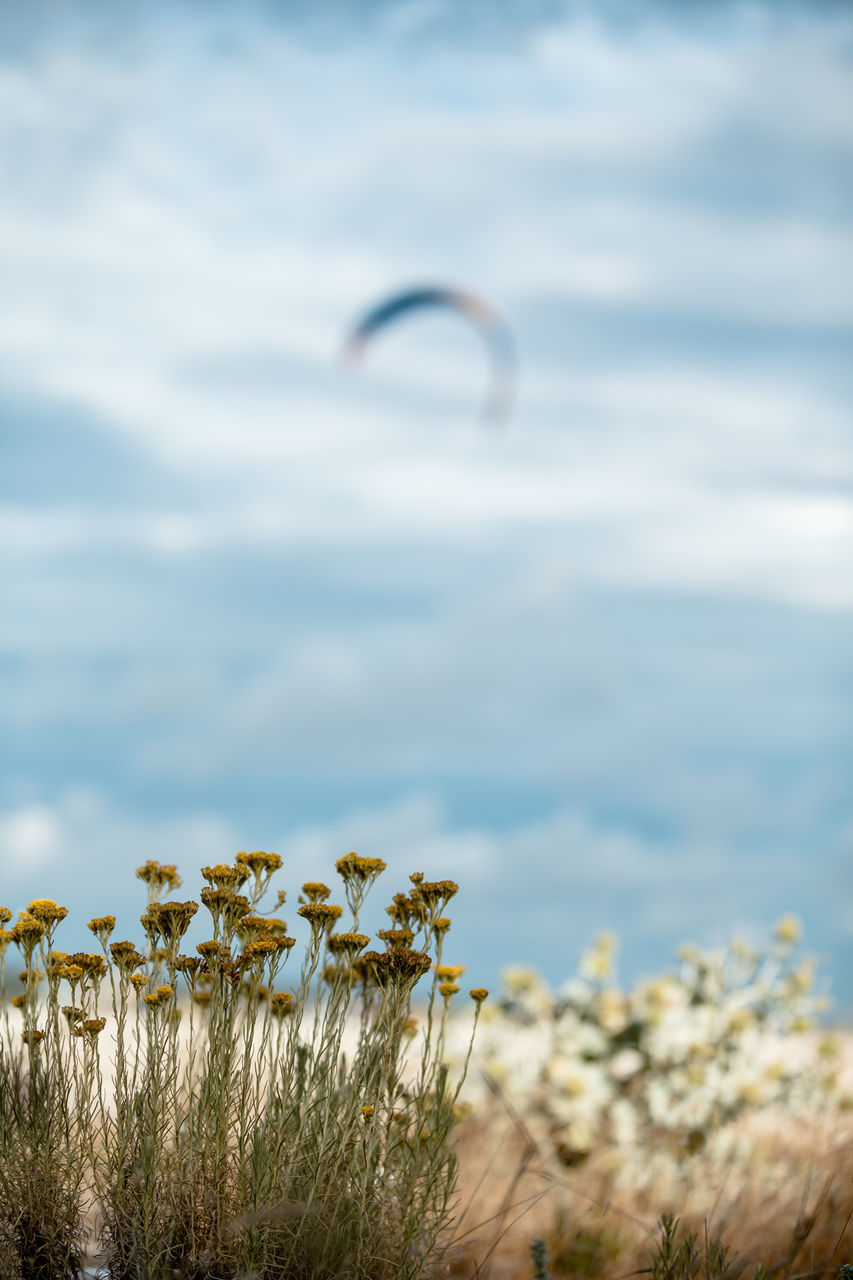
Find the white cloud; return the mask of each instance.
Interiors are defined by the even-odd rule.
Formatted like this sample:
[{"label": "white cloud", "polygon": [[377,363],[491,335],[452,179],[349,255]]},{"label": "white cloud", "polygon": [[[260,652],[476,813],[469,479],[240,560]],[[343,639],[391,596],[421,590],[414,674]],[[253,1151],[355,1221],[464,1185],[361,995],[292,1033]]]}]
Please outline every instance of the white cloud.
[{"label": "white cloud", "polygon": [[[351,809],[331,821],[277,832],[241,830],[214,812],[157,819],[118,809],[97,793],[68,793],[50,805],[26,806],[0,815],[0,832],[19,831],[4,893],[17,895],[14,907],[46,892],[72,909],[67,928],[81,931],[86,915],[108,909],[119,917],[118,934],[134,930],[143,895],[132,871],[148,858],[176,863],[185,883],[180,895],[197,899],[200,865],[231,860],[237,848],[274,847],[284,858],[277,884],[287,889],[290,929],[303,936],[295,913],[298,890],[303,880],[320,878],[335,885],[334,861],[351,849],[384,859],[389,867],[372,897],[367,928],[387,926],[381,910],[394,892],[406,889],[411,871],[458,881],[461,891],[450,908],[454,926],[448,941],[455,959],[468,964],[471,973],[489,981],[509,962],[537,963],[552,981],[565,977],[596,929],[614,926],[625,941],[623,977],[635,976],[640,954],[665,965],[678,941],[725,942],[734,916],[760,923],[766,934],[781,910],[795,905],[810,925],[819,919],[839,943],[848,927],[846,908],[830,885],[821,886],[801,861],[787,854],[750,854],[698,842],[662,851],[658,844],[571,807],[501,829],[452,823],[437,796],[428,792],[403,794],[380,806]],[[193,938],[205,936],[202,917],[195,922]],[[37,839],[19,833],[39,828]]]}]

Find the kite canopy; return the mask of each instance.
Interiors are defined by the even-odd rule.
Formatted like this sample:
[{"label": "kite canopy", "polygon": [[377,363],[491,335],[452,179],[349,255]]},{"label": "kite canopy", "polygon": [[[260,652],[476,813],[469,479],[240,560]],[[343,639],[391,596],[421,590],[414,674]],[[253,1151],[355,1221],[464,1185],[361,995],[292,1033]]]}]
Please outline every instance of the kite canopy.
[{"label": "kite canopy", "polygon": [[365,314],[347,340],[343,354],[350,360],[360,359],[375,334],[402,315],[426,308],[438,307],[454,310],[476,326],[482,335],[490,355],[491,377],[482,413],[484,419],[495,425],[504,425],[510,416],[514,397],[517,364],[514,341],[505,322],[491,305],[476,295],[456,288],[440,286],[424,286],[410,288],[394,294],[378,303]]}]

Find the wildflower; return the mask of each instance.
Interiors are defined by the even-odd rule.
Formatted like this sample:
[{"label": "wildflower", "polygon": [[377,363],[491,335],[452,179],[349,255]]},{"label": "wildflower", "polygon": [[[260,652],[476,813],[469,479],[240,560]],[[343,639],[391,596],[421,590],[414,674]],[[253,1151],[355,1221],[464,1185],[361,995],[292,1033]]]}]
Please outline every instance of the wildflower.
[{"label": "wildflower", "polygon": [[62,1006],[61,1011],[70,1026],[79,1022],[85,1018],[85,1011],[75,1006]]},{"label": "wildflower", "polygon": [[408,928],[414,920],[420,920],[420,912],[413,900],[402,893],[397,893],[394,897],[391,904],[386,908],[386,912],[399,928]]},{"label": "wildflower", "polygon": [[244,943],[255,942],[261,938],[279,937],[287,933],[287,923],[273,915],[243,915],[237,923],[237,937]]},{"label": "wildflower", "polygon": [[802,926],[798,917],[793,914],[785,914],[775,925],[774,936],[777,941],[784,945],[791,946],[798,942],[802,933]]},{"label": "wildflower", "polygon": [[134,986],[138,996],[141,990],[147,983],[147,979],[143,973],[136,973],[130,976],[129,982]]},{"label": "wildflower", "polygon": [[113,961],[121,972],[127,972],[137,968],[145,959],[136,949],[133,943],[125,940],[110,944],[110,951]]},{"label": "wildflower", "polygon": [[321,882],[307,882],[303,884],[302,889],[309,903],[314,903],[323,902],[331,895],[331,889]]},{"label": "wildflower", "polygon": [[44,924],[32,914],[25,912],[21,912],[12,930],[13,939],[20,949],[28,964],[36,946],[47,931]]},{"label": "wildflower", "polygon": [[6,907],[0,906],[0,925],[4,925],[12,919],[13,912]]},{"label": "wildflower", "polygon": [[221,965],[231,958],[231,954],[227,947],[216,940],[211,940],[197,944],[196,949],[200,956],[211,965],[218,961]]},{"label": "wildflower", "polygon": [[116,923],[115,917],[111,915],[107,915],[102,917],[97,917],[91,920],[87,923],[87,927],[97,936],[102,946],[106,946],[107,942],[115,927]]},{"label": "wildflower", "polygon": [[82,1034],[92,1043],[104,1028],[106,1024],[106,1019],[102,1017],[93,1019],[85,1019],[77,1030],[75,1034]]},{"label": "wildflower", "polygon": [[68,968],[82,968],[84,978],[94,987],[105,975],[107,970],[106,963],[102,955],[94,953],[74,953],[68,957],[66,968],[66,977]]},{"label": "wildflower", "polygon": [[182,973],[191,985],[194,981],[202,962],[200,958],[186,955],[179,955],[176,960],[175,966],[178,972]]},{"label": "wildflower", "polygon": [[173,989],[170,985],[163,984],[156,987],[156,994],[160,1000],[164,1001],[170,998],[174,994]]},{"label": "wildflower", "polygon": [[414,939],[414,932],[408,928],[397,928],[399,929],[378,930],[377,935],[381,940],[385,942],[387,947],[398,946],[410,946]]},{"label": "wildflower", "polygon": [[276,992],[270,998],[270,1003],[272,1012],[275,1016],[280,1018],[290,1015],[293,1011],[293,998],[290,993]]},{"label": "wildflower", "polygon": [[403,986],[416,983],[431,967],[431,960],[427,953],[400,946],[382,954],[374,951],[367,952],[360,958],[364,963],[364,973],[379,986],[394,985]]},{"label": "wildflower", "polygon": [[72,985],[83,977],[84,973],[83,967],[77,964],[67,964],[61,969],[60,969],[57,976],[65,980],[69,981]]},{"label": "wildflower", "polygon": [[[149,924],[147,928],[150,937],[160,935],[167,949],[166,960],[173,954],[187,930],[192,919],[198,910],[198,904],[192,901],[182,902],[170,902],[161,903],[157,902],[151,904],[146,914]],[[218,891],[202,890],[202,901],[205,893]]]},{"label": "wildflower", "polygon": [[486,988],[477,988],[469,990],[469,997],[474,1001],[478,1009],[487,998],[489,993]]},{"label": "wildflower", "polygon": [[439,992],[446,1001],[450,1001],[451,997],[459,992],[460,988],[456,983],[449,982],[440,983],[438,988]]},{"label": "wildflower", "polygon": [[0,956],[4,955],[10,943],[15,940],[15,936],[13,930],[8,930],[4,928],[0,927]]},{"label": "wildflower", "polygon": [[149,993],[143,997],[145,1004],[151,1008],[156,1008],[160,1002],[159,997],[155,994]]},{"label": "wildflower", "polygon": [[433,924],[433,931],[438,935],[443,935],[451,928],[451,920],[446,917],[438,917]]},{"label": "wildflower", "polygon": [[354,955],[365,948],[370,940],[369,935],[354,933],[343,933],[330,935],[328,939],[329,950],[334,954]]},{"label": "wildflower", "polygon": [[251,853],[238,852],[236,856],[236,862],[245,868],[258,879],[270,876],[282,866],[282,859],[277,853],[256,851]]},{"label": "wildflower", "polygon": [[218,864],[212,866],[201,867],[201,876],[215,887],[236,890],[241,889],[249,877],[249,869],[244,865]]},{"label": "wildflower", "polygon": [[353,880],[365,884],[372,883],[386,868],[386,863],[381,859],[361,856],[353,851],[336,861],[336,869],[345,882]]},{"label": "wildflower", "polygon": [[437,904],[444,906],[458,891],[459,885],[450,880],[445,880],[434,882],[428,882],[421,880],[415,881],[415,876],[410,877],[415,885],[412,896],[431,907]]},{"label": "wildflower", "polygon": [[316,902],[304,904],[298,908],[297,914],[309,922],[316,936],[329,931],[342,913],[342,908],[338,905]]},{"label": "wildflower", "polygon": [[201,900],[211,913],[214,921],[214,927],[218,928],[220,923],[228,936],[233,932],[241,918],[249,914],[249,902],[246,897],[227,889],[217,889],[208,887],[201,890]]},{"label": "wildflower", "polygon": [[49,927],[62,921],[68,914],[68,909],[57,904],[52,900],[33,900],[28,906],[28,912],[45,925]]},{"label": "wildflower", "polygon": [[278,954],[280,950],[278,940],[270,937],[259,939],[248,944],[243,951],[243,956],[248,964],[264,963],[267,959]]},{"label": "wildflower", "polygon": [[40,1042],[44,1039],[44,1032],[37,1029],[27,1030],[25,1029],[22,1033],[22,1038],[24,1042],[29,1044],[32,1046]]},{"label": "wildflower", "polygon": [[466,970],[466,966],[462,965],[437,965],[435,968],[436,975],[440,980],[453,981],[462,976]]},{"label": "wildflower", "polygon": [[155,860],[149,860],[142,866],[136,869],[136,876],[149,886],[149,894],[153,897],[164,888],[169,892],[180,887],[182,883],[175,864],[161,864]]},{"label": "wildflower", "polygon": [[15,996],[10,999],[10,1003],[14,1008],[23,1009],[27,1002],[27,998],[26,994],[21,994]]},{"label": "wildflower", "polygon": [[375,1109],[374,1105],[369,1104],[361,1106],[361,1112],[365,1122],[369,1122],[373,1117]]}]

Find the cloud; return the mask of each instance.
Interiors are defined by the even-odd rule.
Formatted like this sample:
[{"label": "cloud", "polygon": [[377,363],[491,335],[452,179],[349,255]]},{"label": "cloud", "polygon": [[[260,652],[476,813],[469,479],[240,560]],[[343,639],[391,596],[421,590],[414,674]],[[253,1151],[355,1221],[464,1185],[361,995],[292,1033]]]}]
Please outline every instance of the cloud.
[{"label": "cloud", "polygon": [[[0,271],[0,368],[11,458],[0,521],[5,590],[0,658],[18,781],[4,781],[4,832],[22,878],[51,870],[82,896],[81,867],[109,884],[148,856],[212,861],[243,845],[280,843],[296,870],[362,843],[407,873],[409,857],[471,882],[470,955],[536,960],[559,973],[566,945],[615,920],[649,958],[682,931],[722,931],[737,910],[758,921],[801,900],[815,927],[837,939],[848,774],[853,450],[849,438],[851,76],[847,11],[727,7],[713,20],[652,4],[630,25],[588,5],[534,17],[526,5],[474,17],[454,5],[378,6],[358,28],[333,10],[320,40],[307,18],[181,6],[128,9],[105,29],[91,13],[22,26],[0,62]],[[431,277],[471,282],[510,316],[523,356],[518,415],[504,440],[477,432],[485,369],[478,337],[450,318],[425,318],[384,336],[356,378],[333,364],[347,326],[387,287]]]},{"label": "cloud", "polygon": [[[331,821],[271,833],[238,831],[232,822],[213,812],[158,819],[116,809],[97,793],[69,792],[52,804],[25,805],[2,814],[0,827],[15,853],[6,892],[15,892],[15,908],[46,892],[73,910],[66,930],[77,930],[82,945],[84,916],[108,909],[119,917],[119,933],[135,933],[143,898],[131,872],[149,857],[176,863],[184,879],[183,896],[198,897],[198,866],[232,859],[237,847],[274,846],[284,859],[279,884],[287,889],[292,931],[303,937],[295,901],[302,880],[320,878],[335,884],[334,861],[352,848],[384,859],[388,865],[369,908],[369,930],[384,926],[382,908],[393,892],[407,888],[410,871],[419,870],[434,878],[455,878],[462,888],[450,907],[454,923],[448,942],[455,961],[468,964],[470,980],[495,982],[501,967],[518,962],[538,964],[553,983],[567,977],[595,930],[614,927],[623,939],[623,978],[629,981],[651,966],[665,967],[681,940],[720,945],[740,926],[766,941],[775,918],[792,906],[806,919],[806,940],[819,923],[842,957],[849,925],[841,898],[818,887],[800,860],[786,852],[744,857],[738,851],[701,843],[661,848],[660,842],[642,838],[614,822],[604,822],[571,807],[503,829],[454,823],[434,792],[401,794],[382,806],[352,808]],[[841,1002],[853,995],[840,962],[835,970]],[[191,942],[205,935],[204,919],[196,921]]]}]

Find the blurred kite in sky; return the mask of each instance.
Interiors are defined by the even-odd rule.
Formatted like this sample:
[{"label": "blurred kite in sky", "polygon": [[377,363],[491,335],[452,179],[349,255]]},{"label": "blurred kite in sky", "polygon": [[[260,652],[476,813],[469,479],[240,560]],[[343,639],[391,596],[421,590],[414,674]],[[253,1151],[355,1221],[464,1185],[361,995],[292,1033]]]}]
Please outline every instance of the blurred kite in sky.
[{"label": "blurred kite in sky", "polygon": [[495,426],[505,426],[512,412],[517,374],[517,361],[515,344],[508,326],[497,311],[483,299],[467,291],[447,286],[419,286],[400,291],[382,300],[367,312],[350,335],[344,348],[344,357],[352,361],[359,361],[374,335],[401,316],[421,309],[439,307],[456,311],[476,326],[484,338],[490,357],[491,367],[490,380],[482,412],[483,420]]}]

